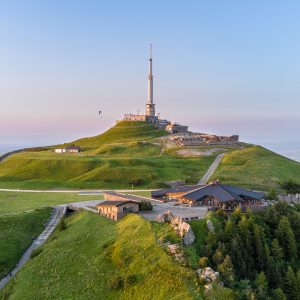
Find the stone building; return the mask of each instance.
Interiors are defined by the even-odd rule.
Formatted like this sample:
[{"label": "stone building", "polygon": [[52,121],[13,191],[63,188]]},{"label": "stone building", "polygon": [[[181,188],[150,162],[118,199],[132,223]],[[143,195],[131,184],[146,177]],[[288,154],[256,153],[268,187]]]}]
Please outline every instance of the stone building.
[{"label": "stone building", "polygon": [[131,200],[125,201],[118,200],[114,200],[112,201],[105,201],[97,205],[96,206],[99,214],[112,220],[118,220],[122,218],[129,213],[138,213],[139,211],[139,203]]},{"label": "stone building", "polygon": [[176,123],[174,124],[170,124],[166,126],[166,131],[168,131],[170,133],[174,134],[179,133],[177,134],[186,133],[188,132],[188,126],[176,124]]}]

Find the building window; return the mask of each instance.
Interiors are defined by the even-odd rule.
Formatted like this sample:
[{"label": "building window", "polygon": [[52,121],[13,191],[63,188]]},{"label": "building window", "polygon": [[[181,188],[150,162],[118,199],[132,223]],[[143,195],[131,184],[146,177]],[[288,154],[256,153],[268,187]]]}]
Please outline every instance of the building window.
[{"label": "building window", "polygon": [[133,207],[123,207],[123,213],[126,213],[133,212]]}]

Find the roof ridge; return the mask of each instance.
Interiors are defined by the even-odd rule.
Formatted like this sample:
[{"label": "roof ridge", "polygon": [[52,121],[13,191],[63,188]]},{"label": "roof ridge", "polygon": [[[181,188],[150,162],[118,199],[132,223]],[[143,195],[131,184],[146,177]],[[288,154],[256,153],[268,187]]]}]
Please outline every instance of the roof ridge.
[{"label": "roof ridge", "polygon": [[232,197],[237,197],[241,199],[242,200],[243,200],[240,196],[235,193],[231,191],[229,191],[227,190],[225,185],[221,184],[218,184],[219,187],[228,194]]},{"label": "roof ridge", "polygon": [[180,197],[184,197],[184,196],[199,190],[205,188],[209,186],[210,185],[204,185],[206,186],[201,186],[184,194]]}]

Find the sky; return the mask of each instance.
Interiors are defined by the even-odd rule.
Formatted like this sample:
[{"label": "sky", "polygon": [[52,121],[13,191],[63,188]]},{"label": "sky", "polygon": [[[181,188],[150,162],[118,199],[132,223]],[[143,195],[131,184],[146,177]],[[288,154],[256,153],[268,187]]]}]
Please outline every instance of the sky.
[{"label": "sky", "polygon": [[[144,110],[147,94],[147,80],[149,44],[153,43],[154,98],[157,110],[163,118],[189,125],[191,130],[226,135],[239,134],[243,141],[255,143],[269,143],[300,140],[300,41],[299,37],[300,21],[300,1],[257,0],[247,1],[218,0],[212,1],[189,0],[139,1],[126,0],[96,1],[88,0],[0,1],[0,145],[46,145],[69,141],[77,138],[99,134],[111,126],[126,113]],[[103,112],[101,117],[98,113],[99,109]]]}]

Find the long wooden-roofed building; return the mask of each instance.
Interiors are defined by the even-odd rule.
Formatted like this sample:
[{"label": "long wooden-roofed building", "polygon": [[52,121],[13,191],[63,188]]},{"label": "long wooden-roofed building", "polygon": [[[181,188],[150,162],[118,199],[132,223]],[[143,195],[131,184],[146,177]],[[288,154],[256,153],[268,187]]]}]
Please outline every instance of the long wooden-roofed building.
[{"label": "long wooden-roofed building", "polygon": [[175,199],[180,203],[188,204],[190,206],[207,206],[211,207],[220,208],[224,210],[232,210],[239,206],[258,206],[262,204],[262,200],[266,197],[263,193],[253,191],[238,187],[228,185],[224,185],[217,181],[213,181],[215,182],[202,186],[192,186],[180,187],[176,192],[176,189],[157,191],[151,194],[153,197],[158,196],[162,198],[164,197],[170,198],[170,196]]}]

